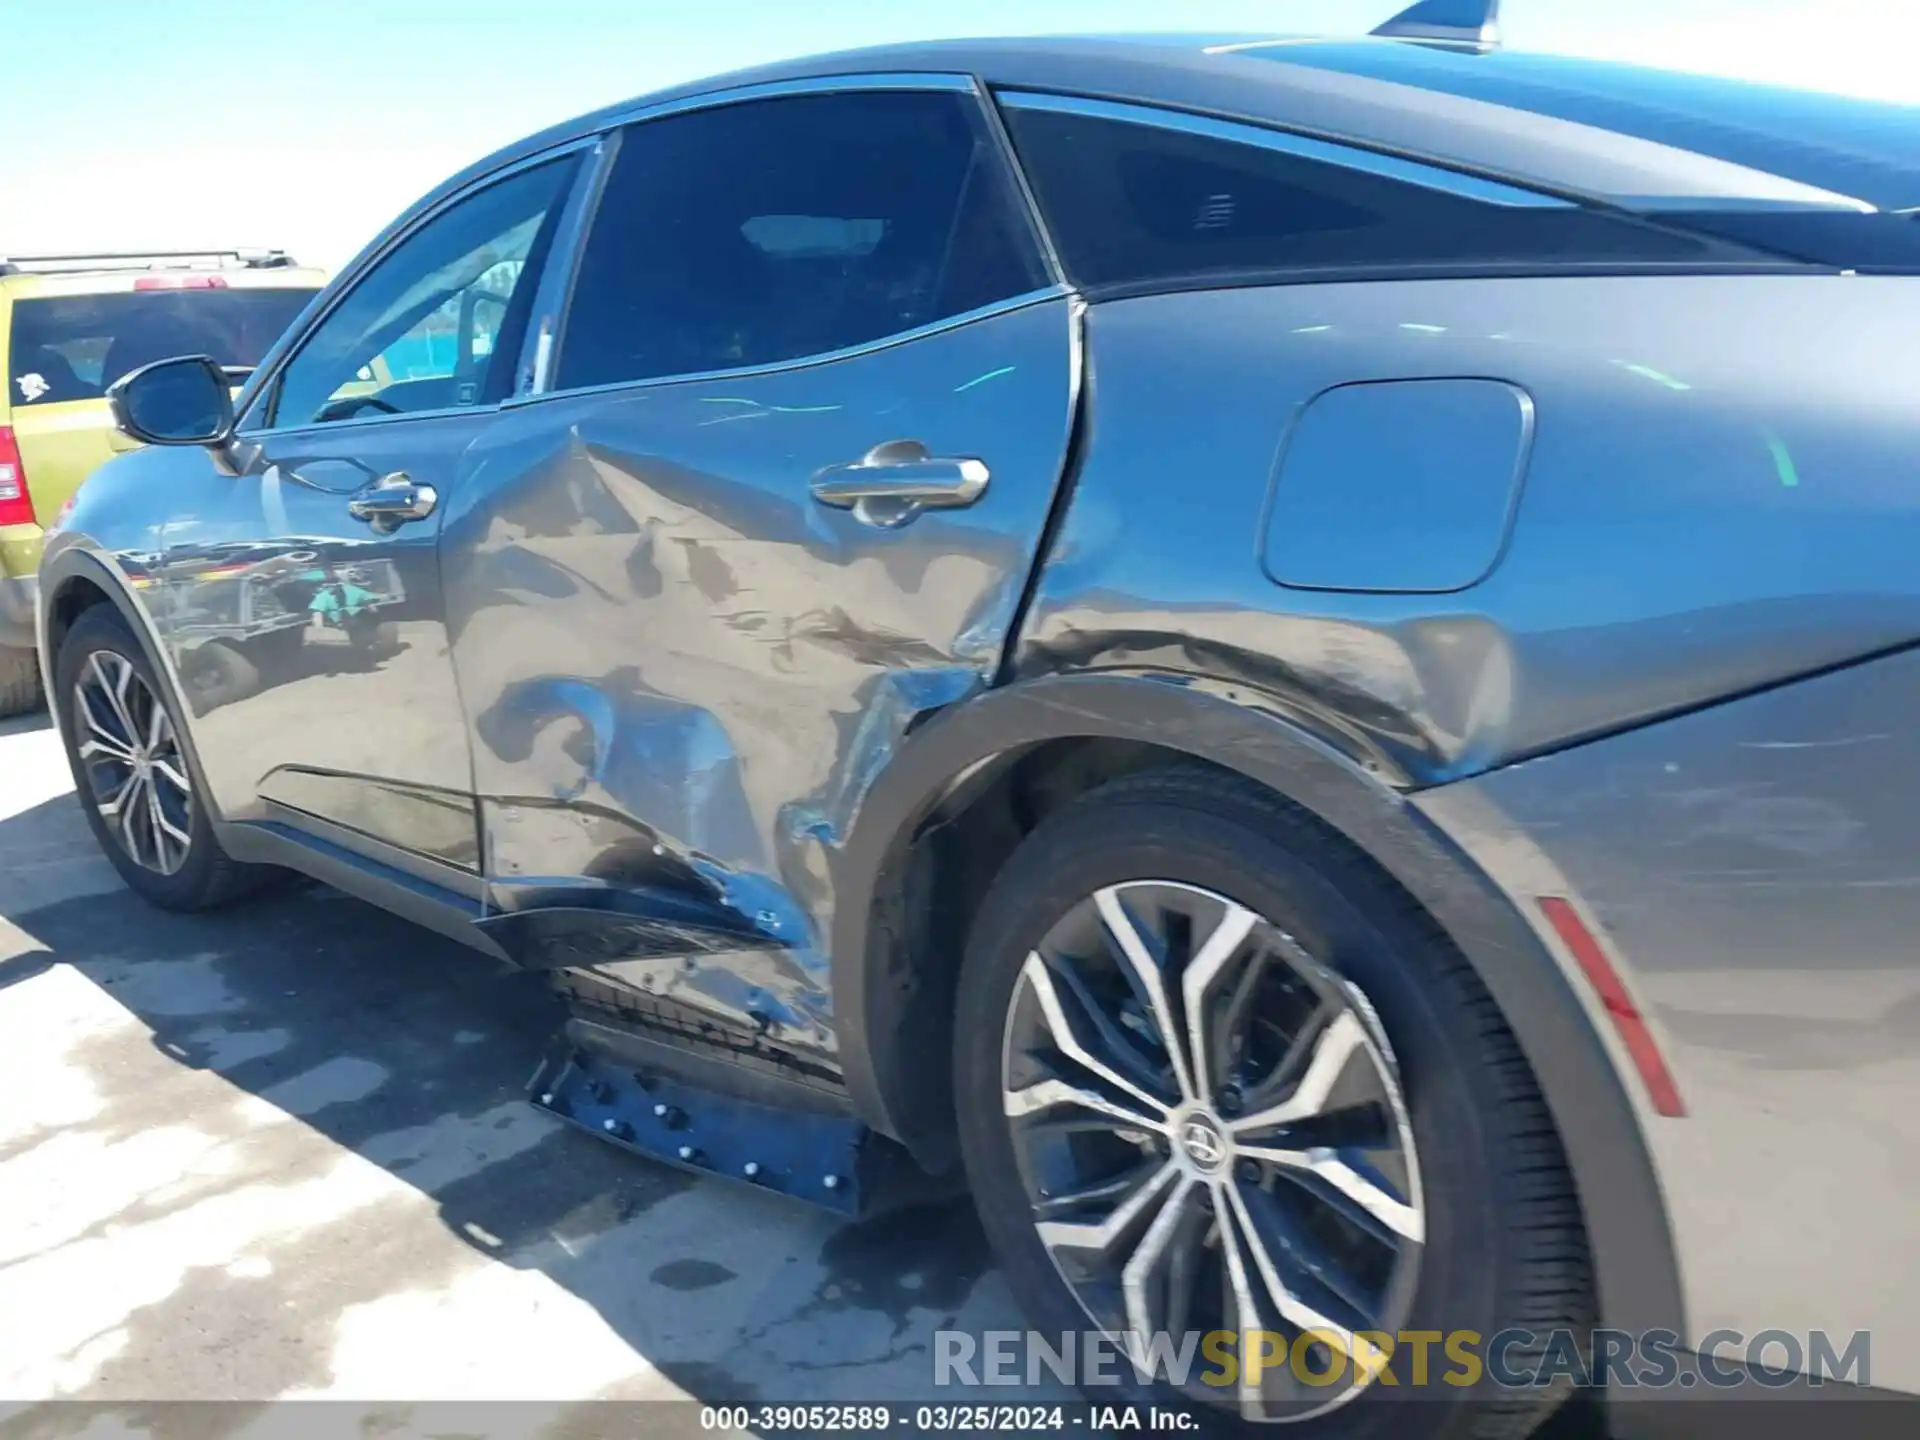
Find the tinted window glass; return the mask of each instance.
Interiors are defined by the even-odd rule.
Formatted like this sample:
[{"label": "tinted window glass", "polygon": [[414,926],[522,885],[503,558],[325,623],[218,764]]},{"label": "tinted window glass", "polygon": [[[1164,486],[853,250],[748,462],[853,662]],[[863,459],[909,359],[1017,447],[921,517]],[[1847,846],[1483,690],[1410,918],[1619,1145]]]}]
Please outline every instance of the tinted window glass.
[{"label": "tinted window glass", "polygon": [[280,376],[273,423],[282,427],[496,402],[510,392],[520,318],[530,302],[556,210],[576,164],[571,158],[521,172],[456,204],[417,230],[367,273],[309,336]]},{"label": "tinted window glass", "polygon": [[795,97],[747,103],[644,122],[626,130],[584,253],[555,379],[564,388],[773,363],[865,343],[1027,291],[1046,283],[1032,239],[971,98],[947,92],[868,92]]},{"label": "tinted window glass", "polygon": [[1724,248],[1712,241],[1676,236],[1581,209],[1491,204],[1264,147],[1147,124],[1011,106],[1007,115],[1016,146],[1072,280],[1087,286],[1275,271],[1515,262],[1680,261],[1714,257]]},{"label": "tinted window glass", "polygon": [[311,289],[191,289],[22,299],[13,304],[9,349],[8,397],[17,406],[99,398],[116,379],[153,361],[185,355],[207,354],[224,366],[251,368],[314,295]]}]

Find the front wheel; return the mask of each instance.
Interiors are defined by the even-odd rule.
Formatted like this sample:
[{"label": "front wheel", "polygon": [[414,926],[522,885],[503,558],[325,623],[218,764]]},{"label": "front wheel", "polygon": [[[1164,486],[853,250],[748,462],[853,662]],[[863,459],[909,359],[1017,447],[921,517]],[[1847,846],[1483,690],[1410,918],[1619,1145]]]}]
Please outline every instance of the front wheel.
[{"label": "front wheel", "polygon": [[275,872],[234,861],[219,844],[203,787],[181,739],[180,722],[143,648],[117,612],[102,604],[84,611],[62,640],[54,670],[62,733],[79,800],[98,843],[128,886],[151,903],[170,910],[192,911],[216,907],[256,887]]},{"label": "front wheel", "polygon": [[[992,887],[972,932],[960,982],[955,1077],[962,1145],[981,1218],[1013,1288],[1051,1347],[1098,1332],[1153,1373],[1121,1367],[1132,1395],[1186,1402],[1215,1423],[1290,1422],[1289,1433],[1319,1436],[1525,1435],[1566,1395],[1564,1388],[1490,1392],[1472,1347],[1506,1329],[1528,1332],[1503,1358],[1522,1367],[1562,1333],[1583,1345],[1593,1314],[1579,1210],[1556,1136],[1514,1039],[1468,965],[1414,903],[1339,836],[1296,809],[1213,773],[1173,771],[1116,781],[1048,819],[1019,846]],[[1401,1336],[1439,1332],[1416,1363]]]}]

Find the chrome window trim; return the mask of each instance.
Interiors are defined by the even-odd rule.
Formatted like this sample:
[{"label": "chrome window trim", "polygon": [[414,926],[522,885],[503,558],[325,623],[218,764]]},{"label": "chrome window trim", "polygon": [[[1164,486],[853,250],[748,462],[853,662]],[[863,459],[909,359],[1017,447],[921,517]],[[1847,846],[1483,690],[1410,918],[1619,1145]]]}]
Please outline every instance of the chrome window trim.
[{"label": "chrome window trim", "polygon": [[[270,440],[277,443],[306,436],[321,437],[379,425],[393,426],[460,417],[481,417],[498,414],[506,401],[483,405],[442,407],[426,410],[358,415],[330,422],[310,422],[300,425],[237,434],[236,439],[249,445]],[[288,457],[283,457],[280,463],[287,463]]]},{"label": "chrome window trim", "polygon": [[255,444],[303,434],[328,434],[377,425],[462,416],[495,414],[501,409],[501,402],[494,403],[444,407],[397,413],[376,413],[356,415],[329,422],[314,422],[235,432],[235,438],[240,441]]},{"label": "chrome window trim", "polygon": [[560,223],[533,299],[528,328],[515,368],[515,383],[506,399],[545,392],[549,388],[554,364],[561,350],[581,261],[608,180],[621,150],[623,131],[616,129],[596,134],[579,182],[565,201]]},{"label": "chrome window trim", "polygon": [[[1282,36],[1276,37],[1219,43],[1202,47],[1201,53],[1208,55],[1234,54],[1247,51],[1290,46],[1326,44],[1326,38],[1319,36]],[[1341,37],[1343,42],[1356,43],[1367,41],[1378,43],[1406,43],[1398,40],[1384,40],[1376,36]]]},{"label": "chrome window trim", "polygon": [[1065,114],[1147,126],[1264,149],[1502,208],[1571,209],[1579,207],[1565,198],[1371,150],[1245,122],[1226,121],[1175,108],[1101,100],[1038,91],[1001,88],[994,95],[1003,108]]},{"label": "chrome window trim", "polygon": [[610,382],[594,386],[554,389],[511,398],[501,404],[501,410],[512,410],[549,401],[598,396],[727,378],[746,378],[804,370],[869,355],[1003,315],[1075,295],[1069,286],[1057,284],[1031,290],[993,303],[854,346],[758,365],[671,374]]},{"label": "chrome window trim", "polygon": [[1011,180],[1015,201],[1025,212],[1028,230],[1034,240],[1047,275],[1058,285],[1068,285],[1066,269],[1038,198],[1022,165],[997,99],[983,81],[977,84],[979,105],[993,145],[998,152]]},{"label": "chrome window trim", "polygon": [[1681,195],[1622,194],[1608,197],[1608,202],[1633,213],[1657,216],[1664,212],[1702,212],[1726,215],[1749,214],[1899,214],[1907,212],[1882,212],[1869,202],[1803,186],[1811,196],[1828,198],[1797,199],[1782,197],[1697,197]]},{"label": "chrome window trim", "polygon": [[[310,423],[297,426],[264,425],[256,429],[245,428],[249,420],[271,401],[277,401],[277,388],[286,368],[297,358],[313,335],[349,295],[402,244],[464,200],[524,172],[598,146],[604,137],[597,131],[572,138],[502,166],[444,196],[343,273],[342,280],[350,278],[306,324],[299,335],[260,382],[235,428],[236,437],[249,441],[310,429],[374,423],[403,417],[388,415],[349,418],[317,427]],[[450,407],[407,413],[407,418],[455,414],[474,414],[498,411],[499,401],[492,404]],[[593,170],[589,163],[576,174],[569,192],[558,199],[561,206],[571,205],[578,188]]]}]

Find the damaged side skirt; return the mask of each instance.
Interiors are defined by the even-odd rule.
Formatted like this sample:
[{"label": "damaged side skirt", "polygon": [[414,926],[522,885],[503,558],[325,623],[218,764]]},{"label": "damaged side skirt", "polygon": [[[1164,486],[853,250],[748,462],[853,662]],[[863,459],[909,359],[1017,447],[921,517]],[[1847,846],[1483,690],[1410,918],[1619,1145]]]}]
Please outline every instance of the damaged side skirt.
[{"label": "damaged side skirt", "polygon": [[900,1145],[871,1131],[853,1112],[832,1047],[832,1032],[789,951],[743,946],[743,937],[688,914],[641,916],[598,908],[549,907],[489,917],[481,925],[525,968],[545,970],[571,1013],[560,1038],[529,1084],[536,1106],[613,1144],[684,1169],[727,1176],[858,1218],[956,1193],[955,1181],[927,1176]]},{"label": "damaged side skirt", "polygon": [[954,1182],[927,1176],[900,1145],[873,1132],[852,1114],[843,1093],[806,1083],[796,1077],[691,1049],[630,1026],[576,1014],[529,1084],[536,1106],[621,1148],[692,1171],[725,1176],[860,1218],[956,1194]]}]

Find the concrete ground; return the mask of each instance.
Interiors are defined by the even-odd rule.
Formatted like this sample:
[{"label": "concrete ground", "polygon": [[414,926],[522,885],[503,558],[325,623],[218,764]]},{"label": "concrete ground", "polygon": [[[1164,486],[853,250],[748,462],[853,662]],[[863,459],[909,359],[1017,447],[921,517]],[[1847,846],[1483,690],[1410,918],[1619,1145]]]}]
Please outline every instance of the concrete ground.
[{"label": "concrete ground", "polygon": [[1019,1322],[964,1205],[851,1228],[800,1204],[641,1161],[553,1121],[523,1102],[523,1087],[557,1022],[543,986],[339,893],[309,885],[206,918],[161,914],[124,890],[85,829],[55,733],[42,715],[0,724],[0,1399],[116,1402],[334,1397],[363,1401],[695,1398],[711,1402],[927,1397],[935,1327],[1016,1328]]},{"label": "concrete ground", "polygon": [[[292,1427],[330,1436],[700,1434],[697,1406],[603,1409],[592,1402],[671,1399],[717,1403],[1021,1398],[932,1392],[932,1331],[1024,1328],[964,1204],[851,1227],[797,1203],[641,1161],[556,1122],[523,1102],[523,1088],[557,1022],[543,985],[334,891],[301,885],[205,918],[158,913],[124,890],[85,829],[56,735],[43,714],[0,723],[0,1437],[11,1439],[277,1440]],[[359,1402],[290,1412],[258,1403],[285,1397]]]}]

